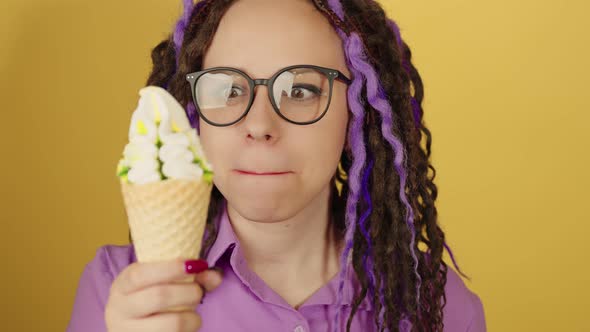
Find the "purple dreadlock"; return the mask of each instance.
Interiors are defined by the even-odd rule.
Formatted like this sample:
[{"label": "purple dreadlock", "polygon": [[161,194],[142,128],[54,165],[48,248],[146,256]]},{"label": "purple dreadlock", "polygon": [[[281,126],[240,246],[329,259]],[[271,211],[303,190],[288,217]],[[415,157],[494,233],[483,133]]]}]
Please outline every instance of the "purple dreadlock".
[{"label": "purple dreadlock", "polygon": [[[405,151],[402,143],[399,138],[395,137],[391,131],[393,124],[392,109],[386,98],[375,70],[366,59],[364,47],[361,38],[354,32],[347,36],[342,30],[337,31],[344,41],[347,60],[351,67],[355,81],[366,80],[366,91],[369,104],[378,111],[382,119],[382,124],[381,128],[383,136],[392,147],[395,155],[394,166],[400,178],[400,199],[406,207],[406,223],[412,235],[409,246],[414,263],[414,270],[417,281],[416,289],[417,297],[417,303],[419,304],[421,278],[418,269],[418,259],[414,249],[415,243],[414,213],[405,193],[405,187],[407,176],[407,167],[405,163]],[[353,238],[355,225],[354,220],[356,216],[356,206],[358,202],[358,188],[354,188],[350,183],[351,191],[347,204],[347,213],[346,224],[347,230],[345,239],[346,245],[342,259],[342,265],[346,266],[348,254],[353,244]],[[361,168],[364,162],[364,144],[358,144],[352,147],[353,153],[353,162],[352,171],[355,167]],[[345,20],[344,10],[339,0],[328,0],[328,4],[341,20]],[[360,98],[360,91],[350,88],[349,101]],[[379,313],[379,323],[383,323],[385,308],[381,295],[381,309]],[[341,300],[344,281],[343,273],[341,271],[338,299]],[[360,113],[364,112],[364,107],[352,104],[350,108],[353,113],[353,109],[357,107]],[[352,133],[362,137],[362,124],[357,131]],[[365,236],[368,243],[370,243],[370,237]],[[336,323],[339,319],[339,311],[336,317]],[[353,179],[357,178],[357,174],[352,174]],[[371,280],[372,272],[368,271]],[[350,134],[351,142],[354,136]],[[355,118],[353,123],[358,120]]]},{"label": "purple dreadlock", "polygon": [[[414,96],[411,96],[411,102],[416,128],[420,128],[423,111],[419,103]],[[388,18],[388,24],[394,34],[396,38],[397,44],[400,49],[403,49],[403,42],[401,36],[400,30],[397,24],[392,20]],[[444,246],[449,254],[453,264],[458,271],[460,273],[465,276],[459,267],[454,257],[454,255],[451,249],[445,241]],[[411,76],[412,72],[410,65],[406,57],[402,53],[402,58],[403,66],[408,75]]]}]

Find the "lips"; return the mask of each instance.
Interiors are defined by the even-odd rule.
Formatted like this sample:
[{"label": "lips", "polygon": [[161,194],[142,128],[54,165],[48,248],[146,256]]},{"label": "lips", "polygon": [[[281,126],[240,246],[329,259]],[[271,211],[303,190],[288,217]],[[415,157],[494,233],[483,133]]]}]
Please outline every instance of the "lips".
[{"label": "lips", "polygon": [[274,172],[262,172],[246,170],[234,170],[237,172],[241,174],[248,175],[282,175],[286,174],[291,173],[290,171]]}]

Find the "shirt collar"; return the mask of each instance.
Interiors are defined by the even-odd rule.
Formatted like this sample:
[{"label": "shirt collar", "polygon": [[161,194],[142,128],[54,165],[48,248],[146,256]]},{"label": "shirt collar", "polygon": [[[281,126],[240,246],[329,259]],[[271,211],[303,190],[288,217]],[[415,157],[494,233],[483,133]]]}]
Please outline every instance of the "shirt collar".
[{"label": "shirt collar", "polygon": [[[242,251],[239,247],[239,243],[232,226],[227,211],[227,200],[223,199],[222,213],[218,219],[218,232],[217,237],[206,258],[209,266],[215,266],[223,255],[229,250],[238,247],[232,254],[231,262],[243,262]],[[303,307],[313,305],[333,305],[337,300],[339,284],[339,275],[330,280],[328,284],[315,293],[306,302]],[[261,290],[263,281],[248,270],[245,264],[232,264],[231,265],[235,273],[258,295],[264,298],[276,300],[276,296],[266,291]],[[361,287],[357,277],[351,264],[349,263],[345,272],[343,296],[341,303],[342,306],[351,306],[354,298],[354,293],[360,293]],[[373,310],[373,305],[368,295],[360,302],[359,309],[369,310]],[[234,257],[237,253],[240,257]]]},{"label": "shirt collar", "polygon": [[217,222],[217,226],[218,231],[216,239],[208,253],[206,258],[209,266],[215,266],[219,260],[228,249],[235,247],[238,242],[237,238],[232,228],[227,212],[227,201],[223,198],[222,207],[222,212],[218,221]]}]

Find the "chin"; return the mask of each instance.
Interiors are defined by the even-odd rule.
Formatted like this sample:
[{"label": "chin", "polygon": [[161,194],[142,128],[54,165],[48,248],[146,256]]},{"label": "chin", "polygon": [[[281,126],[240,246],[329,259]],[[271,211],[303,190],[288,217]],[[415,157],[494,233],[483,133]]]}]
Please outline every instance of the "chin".
[{"label": "chin", "polygon": [[240,215],[249,220],[256,222],[278,222],[289,218],[297,212],[293,205],[293,200],[289,205],[289,200],[285,200],[281,203],[276,197],[267,199],[258,197],[242,197],[233,199],[229,198],[228,201],[232,208],[237,211]]}]

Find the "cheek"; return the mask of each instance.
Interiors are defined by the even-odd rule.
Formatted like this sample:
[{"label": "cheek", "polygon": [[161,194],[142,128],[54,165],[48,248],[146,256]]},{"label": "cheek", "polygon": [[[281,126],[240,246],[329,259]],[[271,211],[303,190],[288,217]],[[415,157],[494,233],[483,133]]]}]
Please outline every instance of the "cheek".
[{"label": "cheek", "polygon": [[209,125],[205,125],[201,124],[200,133],[200,141],[203,148],[205,154],[208,160],[212,165],[214,169],[219,169],[224,163],[223,159],[219,159],[226,155],[225,150],[223,149],[231,145],[225,144],[224,139],[224,135],[218,132],[220,130]]},{"label": "cheek", "polygon": [[310,172],[315,176],[322,177],[322,181],[328,181],[335,172],[342,153],[344,148],[347,133],[348,113],[346,106],[339,103],[330,108],[327,114],[321,121],[317,123],[318,127],[313,130],[314,134],[309,136],[313,138],[305,141],[308,147],[306,154],[309,161],[308,167]]},{"label": "cheek", "polygon": [[323,129],[329,146],[336,154],[339,158],[346,140],[349,115],[347,101],[343,94],[338,97],[340,98],[334,98],[327,114],[324,124],[325,128]]}]

